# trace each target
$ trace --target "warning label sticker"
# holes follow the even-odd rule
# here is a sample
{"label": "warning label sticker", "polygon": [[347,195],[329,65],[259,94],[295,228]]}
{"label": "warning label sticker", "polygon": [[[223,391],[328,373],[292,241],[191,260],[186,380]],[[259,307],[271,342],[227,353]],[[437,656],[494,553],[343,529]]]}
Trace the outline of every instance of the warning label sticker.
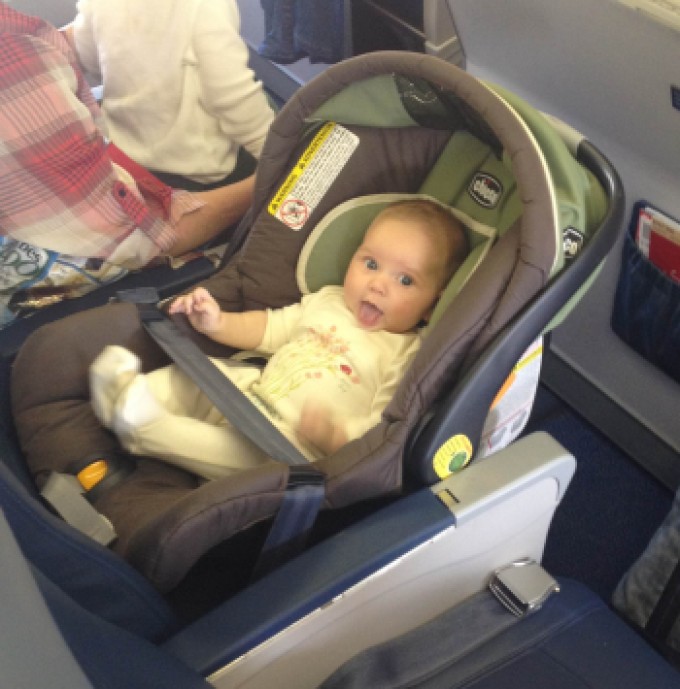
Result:
{"label": "warning label sticker", "polygon": [[498,451],[516,439],[524,428],[529,418],[539,382],[543,350],[543,338],[539,336],[524,353],[497,394],[483,427],[481,441],[477,456],[480,458]]}
{"label": "warning label sticker", "polygon": [[329,122],[322,127],[304,152],[270,203],[268,209],[270,213],[290,228],[297,231],[303,227],[311,214],[344,167],[359,143],[357,136],[337,123]]}

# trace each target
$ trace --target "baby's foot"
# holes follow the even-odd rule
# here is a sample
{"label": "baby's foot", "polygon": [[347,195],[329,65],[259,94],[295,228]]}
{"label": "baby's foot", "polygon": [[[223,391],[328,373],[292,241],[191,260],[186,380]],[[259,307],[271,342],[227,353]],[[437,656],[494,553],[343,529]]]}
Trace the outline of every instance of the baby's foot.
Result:
{"label": "baby's foot", "polygon": [[146,376],[137,374],[121,393],[116,401],[113,412],[112,429],[126,445],[125,441],[134,435],[134,430],[151,423],[168,412],[161,406],[149,388]]}
{"label": "baby's foot", "polygon": [[116,402],[122,393],[141,369],[140,359],[130,351],[120,346],[110,345],[105,348],[92,364],[89,372],[91,403],[95,414],[101,423],[108,428],[112,428],[114,409]]}

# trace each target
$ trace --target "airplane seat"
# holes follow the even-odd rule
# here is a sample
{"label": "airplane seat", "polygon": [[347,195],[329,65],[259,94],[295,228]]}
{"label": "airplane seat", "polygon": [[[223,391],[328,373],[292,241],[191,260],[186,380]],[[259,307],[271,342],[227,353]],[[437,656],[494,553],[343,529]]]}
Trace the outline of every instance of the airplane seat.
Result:
{"label": "airplane seat", "polygon": [[40,497],[28,472],[17,441],[11,416],[7,381],[10,372],[11,358],[0,357],[0,386],[4,400],[0,400],[0,508],[30,563],[47,574],[48,578],[81,605],[113,623],[144,638],[156,641],[166,637],[180,626],[176,616],[168,604],[143,576],[123,562],[109,550],[52,513]]}
{"label": "airplane seat", "polygon": [[85,610],[25,559],[2,512],[0,512],[0,545],[3,555],[0,561],[0,602],[3,612],[3,623],[0,627],[0,685],[8,687],[52,687],[56,689],[96,689],[106,687],[144,688],[149,689],[173,686],[179,689],[204,689],[209,686],[202,677],[146,639],[120,628]]}
{"label": "airplane seat", "polygon": [[[680,688],[680,675],[597,596],[579,582],[566,579],[559,582],[560,590],[530,614],[514,617],[487,588],[474,593],[432,620],[382,644],[365,649],[338,668],[321,683],[300,682],[299,686],[339,689],[404,687],[439,689],[521,689],[529,684],[554,689],[599,689]],[[210,687],[251,687],[247,680],[224,683],[217,672],[207,677],[198,663],[187,661],[172,643],[156,645],[85,610],[25,559],[4,516],[0,511],[0,604],[3,610],[3,623],[0,627],[0,685],[5,686],[48,686],[58,689],[98,689],[108,687],[151,689],[172,686],[178,689],[206,689]],[[304,675],[303,665],[294,656],[287,662]],[[221,643],[219,636],[212,638],[213,646]],[[200,629],[195,642],[201,643]]]}

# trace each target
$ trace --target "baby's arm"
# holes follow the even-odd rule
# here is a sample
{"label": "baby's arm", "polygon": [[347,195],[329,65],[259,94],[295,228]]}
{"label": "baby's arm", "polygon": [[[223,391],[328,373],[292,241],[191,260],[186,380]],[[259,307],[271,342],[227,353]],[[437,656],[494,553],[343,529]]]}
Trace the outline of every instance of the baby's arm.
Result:
{"label": "baby's arm", "polygon": [[217,342],[239,349],[256,349],[262,341],[267,323],[267,311],[227,312],[221,310],[218,304],[212,296],[205,288],[200,287],[189,293],[179,297],[170,305],[169,314],[185,313],[194,328]]}
{"label": "baby's arm", "polygon": [[349,441],[343,422],[342,424],[328,407],[317,402],[307,401],[303,407],[297,431],[298,436],[303,443],[319,450],[325,455],[330,455],[337,451]]}
{"label": "baby's arm", "polygon": [[384,411],[393,398],[406,370],[410,364],[420,345],[419,340],[413,340],[404,347],[399,348],[391,360],[386,361],[380,375],[381,380],[368,408],[363,405],[354,408],[346,402],[344,411],[335,410],[317,399],[307,399],[303,406],[297,431],[298,438],[306,445],[315,448],[325,455],[332,455],[350,441],[360,437],[380,422]]}

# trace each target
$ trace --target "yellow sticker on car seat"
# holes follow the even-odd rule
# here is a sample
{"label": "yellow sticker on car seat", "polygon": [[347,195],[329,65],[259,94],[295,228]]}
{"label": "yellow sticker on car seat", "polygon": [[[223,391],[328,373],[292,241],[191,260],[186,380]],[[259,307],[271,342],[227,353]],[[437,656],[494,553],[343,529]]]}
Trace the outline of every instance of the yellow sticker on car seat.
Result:
{"label": "yellow sticker on car seat", "polygon": [[434,456],[433,463],[433,467],[435,472],[439,478],[443,479],[465,467],[469,462],[472,456],[473,447],[469,439],[466,435],[460,434],[449,438],[437,451]]}
{"label": "yellow sticker on car seat", "polygon": [[298,231],[305,225],[309,217],[344,167],[359,143],[359,138],[353,133],[337,123],[327,122],[317,133],[268,205],[269,213],[277,218],[291,229]]}

